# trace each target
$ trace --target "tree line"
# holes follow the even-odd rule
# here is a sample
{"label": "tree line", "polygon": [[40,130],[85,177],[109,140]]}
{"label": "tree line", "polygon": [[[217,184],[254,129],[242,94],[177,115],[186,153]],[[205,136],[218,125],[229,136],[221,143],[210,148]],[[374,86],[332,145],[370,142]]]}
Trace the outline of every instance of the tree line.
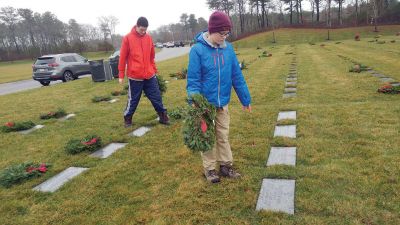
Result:
{"label": "tree line", "polygon": [[[233,22],[232,39],[236,39],[252,33],[283,27],[325,27],[329,28],[350,26],[369,25],[375,25],[376,30],[379,24],[400,23],[400,0],[205,0],[209,9],[223,11],[230,16]],[[115,27],[120,23],[115,16],[105,16],[99,17],[97,26],[86,24],[80,24],[74,19],[70,19],[67,24],[63,22],[50,12],[45,12],[41,14],[25,8],[1,7],[0,12],[0,61],[4,61],[29,58],[34,58],[40,55],[66,52],[107,51],[119,48],[122,36],[115,33]],[[178,22],[162,26],[150,32],[155,42],[179,41],[191,41],[197,33],[207,29],[207,20],[202,17],[196,18],[195,14],[182,13]]]}
{"label": "tree line", "polygon": [[[233,39],[253,33],[281,27],[316,27],[321,28],[325,27],[329,28],[368,25],[377,25],[381,23],[387,24],[400,22],[400,2],[397,0],[205,0],[209,9],[223,11],[231,17],[234,26],[232,32]],[[163,26],[157,29],[154,33],[158,41],[187,40],[191,40],[197,32],[207,29],[207,21],[203,18],[196,19],[194,14],[188,14],[182,14],[178,23]]]}
{"label": "tree line", "polygon": [[2,7],[0,10],[0,61],[6,61],[29,58],[33,59],[41,55],[67,52],[102,51],[109,51],[119,47],[121,36],[115,33],[115,27],[119,22],[117,18],[113,16],[103,16],[98,18],[98,25],[94,26],[89,24],[80,24],[74,19],[70,19],[67,24],[59,20],[56,15],[50,12],[45,12],[41,14],[25,8]]}

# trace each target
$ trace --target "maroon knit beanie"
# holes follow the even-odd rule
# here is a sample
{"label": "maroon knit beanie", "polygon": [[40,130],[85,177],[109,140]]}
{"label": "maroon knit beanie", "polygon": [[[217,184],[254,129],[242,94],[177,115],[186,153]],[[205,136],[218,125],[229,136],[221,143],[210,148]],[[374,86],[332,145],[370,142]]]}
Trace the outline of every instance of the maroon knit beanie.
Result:
{"label": "maroon knit beanie", "polygon": [[230,31],[232,27],[232,24],[229,17],[224,12],[218,11],[214,11],[216,12],[212,13],[209,19],[208,26],[208,30],[210,34],[226,30],[228,30]]}

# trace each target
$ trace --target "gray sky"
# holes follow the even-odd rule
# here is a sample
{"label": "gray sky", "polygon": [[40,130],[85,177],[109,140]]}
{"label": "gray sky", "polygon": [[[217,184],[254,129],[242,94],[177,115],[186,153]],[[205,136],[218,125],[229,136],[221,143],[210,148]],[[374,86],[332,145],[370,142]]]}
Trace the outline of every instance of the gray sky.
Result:
{"label": "gray sky", "polygon": [[160,0],[112,0],[108,1],[92,0],[64,0],[59,1],[51,0],[0,0],[0,7],[11,6],[15,8],[28,8],[35,12],[44,13],[42,12],[49,11],[56,15],[58,19],[67,23],[69,19],[74,19],[81,24],[90,24],[96,26],[98,25],[97,18],[103,16],[113,15],[119,19],[119,23],[116,28],[116,33],[124,35],[130,31],[139,16],[145,16],[149,21],[149,30],[155,30],[160,26],[179,22],[179,18],[182,13],[195,14],[196,18],[203,17],[208,21],[208,18],[211,13],[206,4],[206,0],[170,0],[166,1]]}

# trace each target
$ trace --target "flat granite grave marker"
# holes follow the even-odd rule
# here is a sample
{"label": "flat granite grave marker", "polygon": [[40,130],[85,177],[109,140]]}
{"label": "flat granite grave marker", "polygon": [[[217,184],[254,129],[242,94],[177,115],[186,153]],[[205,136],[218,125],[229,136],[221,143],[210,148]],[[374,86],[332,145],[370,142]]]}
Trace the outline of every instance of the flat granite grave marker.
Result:
{"label": "flat granite grave marker", "polygon": [[294,208],[295,186],[295,180],[275,179],[263,179],[261,188],[259,196],[256,207],[256,211],[264,210],[268,210],[276,212],[282,212],[294,215]]}
{"label": "flat granite grave marker", "polygon": [[379,79],[383,82],[394,82],[395,80],[389,77],[383,77]]}
{"label": "flat granite grave marker", "polygon": [[285,84],[287,85],[285,86],[290,85],[297,85],[297,82],[295,81],[291,82],[287,82]]}
{"label": "flat granite grave marker", "polygon": [[297,96],[296,92],[288,92],[283,94],[283,98],[293,98]]}
{"label": "flat granite grave marker", "polygon": [[272,147],[267,161],[267,166],[278,165],[284,165],[295,166],[296,162],[296,147]]}
{"label": "flat granite grave marker", "polygon": [[392,83],[391,85],[396,87],[399,86],[400,86],[400,83]]}
{"label": "flat granite grave marker", "polygon": [[373,73],[375,74],[372,74],[372,76],[380,78],[387,77],[385,75],[377,73]]}
{"label": "flat granite grave marker", "polygon": [[277,121],[289,119],[294,120],[296,120],[297,112],[295,111],[282,111],[284,112],[279,112]]}
{"label": "flat granite grave marker", "polygon": [[284,125],[280,126],[275,126],[274,137],[281,137],[296,138],[296,125]]}
{"label": "flat granite grave marker", "polygon": [[26,135],[24,134],[28,134],[36,130],[40,129],[44,127],[44,125],[37,125],[32,128],[27,130],[18,131],[18,133],[22,134]]}
{"label": "flat granite grave marker", "polygon": [[74,167],[70,167],[65,170],[41,184],[32,189],[34,190],[44,192],[54,192],[67,182],[80,174],[85,171],[89,169],[87,168]]}
{"label": "flat granite grave marker", "polygon": [[118,99],[112,99],[107,102],[111,103],[114,103],[120,100]]}
{"label": "flat granite grave marker", "polygon": [[131,136],[141,137],[142,136],[146,133],[151,130],[149,127],[144,127],[146,126],[142,127],[141,127],[137,129],[131,133]]}
{"label": "flat granite grave marker", "polygon": [[61,121],[63,121],[67,120],[76,116],[76,114],[69,114],[64,117],[60,118]]}
{"label": "flat granite grave marker", "polygon": [[124,148],[128,143],[111,143],[103,148],[91,154],[90,156],[95,157],[102,158],[106,158],[113,154],[115,152],[119,150],[120,149]]}
{"label": "flat granite grave marker", "polygon": [[286,93],[292,93],[297,91],[297,88],[285,88],[284,91]]}

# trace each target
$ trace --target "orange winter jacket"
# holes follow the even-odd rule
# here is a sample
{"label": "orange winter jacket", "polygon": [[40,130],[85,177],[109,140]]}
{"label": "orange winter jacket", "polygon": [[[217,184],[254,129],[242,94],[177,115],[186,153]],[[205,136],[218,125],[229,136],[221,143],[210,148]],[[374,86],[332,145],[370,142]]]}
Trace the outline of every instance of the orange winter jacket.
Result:
{"label": "orange winter jacket", "polygon": [[150,35],[146,34],[142,36],[136,32],[136,26],[132,28],[130,33],[126,35],[123,39],[122,44],[120,51],[120,56],[118,70],[119,68],[119,78],[124,78],[125,74],[125,69],[127,69],[127,77],[130,78],[142,80],[151,78],[157,71],[154,59],[155,59],[155,53],[152,39]]}

